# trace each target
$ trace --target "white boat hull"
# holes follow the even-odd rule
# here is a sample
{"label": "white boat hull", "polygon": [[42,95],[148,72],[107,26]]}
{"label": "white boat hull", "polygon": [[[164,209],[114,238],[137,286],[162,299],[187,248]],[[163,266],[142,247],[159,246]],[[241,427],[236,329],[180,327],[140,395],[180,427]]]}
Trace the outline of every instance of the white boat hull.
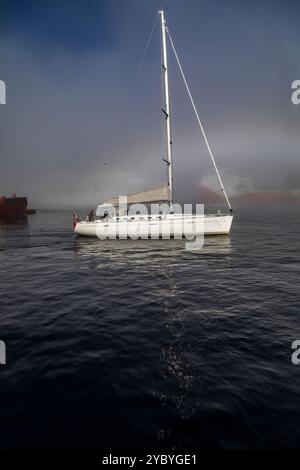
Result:
{"label": "white boat hull", "polygon": [[101,239],[116,239],[120,238],[124,239],[128,238],[139,239],[152,238],[150,239],[161,238],[190,238],[201,235],[218,235],[225,235],[229,234],[233,217],[232,215],[219,215],[191,216],[183,220],[183,216],[174,216],[170,215],[165,217],[154,216],[150,218],[141,218],[137,217],[133,218],[127,217],[113,218],[108,220],[82,221],[77,223],[74,231],[77,235],[91,237],[97,237]]}

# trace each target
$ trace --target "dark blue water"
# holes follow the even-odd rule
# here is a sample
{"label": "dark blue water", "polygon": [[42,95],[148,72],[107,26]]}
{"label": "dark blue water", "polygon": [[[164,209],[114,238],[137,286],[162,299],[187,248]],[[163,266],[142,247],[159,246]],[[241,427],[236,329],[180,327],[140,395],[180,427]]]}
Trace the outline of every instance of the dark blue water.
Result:
{"label": "dark blue water", "polygon": [[240,209],[233,226],[231,236],[207,239],[204,249],[198,252],[185,251],[181,241],[106,241],[75,239],[71,231],[71,214],[67,212],[42,212],[28,218],[28,223],[0,225],[1,280],[0,285],[0,338],[7,344],[7,365],[0,365],[0,409],[1,448],[51,448],[136,449],[235,448],[298,447],[300,440],[300,368],[291,363],[291,343],[300,337],[299,245],[300,227],[299,207]]}

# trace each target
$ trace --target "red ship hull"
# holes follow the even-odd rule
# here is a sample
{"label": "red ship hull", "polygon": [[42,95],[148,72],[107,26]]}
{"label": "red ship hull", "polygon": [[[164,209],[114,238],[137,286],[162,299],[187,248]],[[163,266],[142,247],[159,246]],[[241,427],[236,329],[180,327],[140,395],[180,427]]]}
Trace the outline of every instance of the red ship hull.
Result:
{"label": "red ship hull", "polygon": [[27,204],[28,206],[27,198],[23,197],[0,197],[0,217],[21,216],[26,215],[27,211]]}

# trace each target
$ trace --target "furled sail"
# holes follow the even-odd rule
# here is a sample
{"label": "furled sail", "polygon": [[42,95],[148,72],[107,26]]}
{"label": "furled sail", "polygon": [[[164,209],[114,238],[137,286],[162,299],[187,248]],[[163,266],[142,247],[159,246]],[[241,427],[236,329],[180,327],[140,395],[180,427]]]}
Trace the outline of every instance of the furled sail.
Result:
{"label": "furled sail", "polygon": [[[171,201],[171,194],[169,186],[165,185],[164,186],[132,194],[127,195],[127,204],[147,203],[156,202],[167,201]],[[105,204],[111,204],[118,207],[119,201],[119,196],[104,201]]]}

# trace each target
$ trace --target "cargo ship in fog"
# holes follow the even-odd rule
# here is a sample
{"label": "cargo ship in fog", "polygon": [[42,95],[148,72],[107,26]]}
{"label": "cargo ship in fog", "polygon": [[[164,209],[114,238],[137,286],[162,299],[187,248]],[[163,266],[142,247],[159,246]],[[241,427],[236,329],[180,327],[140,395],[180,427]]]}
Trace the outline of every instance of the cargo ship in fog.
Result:
{"label": "cargo ship in fog", "polygon": [[[224,179],[230,199],[237,205],[242,204],[258,204],[281,203],[300,203],[300,190],[298,189],[282,191],[278,190],[260,190],[256,189],[249,178],[243,178],[233,174],[227,174],[224,171]],[[201,199],[210,203],[220,203],[223,199],[223,197],[218,190],[215,178],[213,174],[205,174],[202,179],[199,186],[199,194]]]}
{"label": "cargo ship in fog", "polygon": [[26,197],[17,197],[15,193],[11,197],[1,196],[0,194],[0,217],[7,217],[14,216],[12,217],[25,216],[31,213],[35,213],[36,210],[28,209],[28,201]]}

